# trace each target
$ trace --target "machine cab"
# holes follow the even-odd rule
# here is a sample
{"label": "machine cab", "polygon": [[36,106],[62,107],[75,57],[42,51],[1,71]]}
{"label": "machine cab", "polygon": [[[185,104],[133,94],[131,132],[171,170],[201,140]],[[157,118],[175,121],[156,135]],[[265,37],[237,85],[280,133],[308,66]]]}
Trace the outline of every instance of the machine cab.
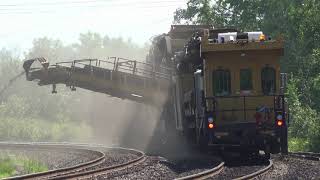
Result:
{"label": "machine cab", "polygon": [[[232,42],[216,43],[210,43],[209,40],[204,43],[203,48],[205,88],[205,95],[207,98],[207,110],[214,112],[215,119],[218,124],[239,123],[247,123],[259,121],[266,123],[272,124],[273,115],[275,108],[275,98],[279,98],[283,93],[280,81],[280,58],[283,54],[283,41],[271,40],[267,41],[258,39],[254,40],[249,39],[247,42],[237,43]],[[261,115],[257,115],[260,111]],[[264,116],[260,118],[256,116]]]}

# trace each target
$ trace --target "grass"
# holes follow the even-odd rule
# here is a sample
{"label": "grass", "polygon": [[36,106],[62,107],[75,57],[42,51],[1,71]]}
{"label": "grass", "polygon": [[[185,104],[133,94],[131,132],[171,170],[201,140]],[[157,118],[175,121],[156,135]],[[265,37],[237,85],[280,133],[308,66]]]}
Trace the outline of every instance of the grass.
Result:
{"label": "grass", "polygon": [[15,167],[14,163],[11,159],[7,158],[1,158],[0,161],[0,178],[3,178],[8,177],[13,175],[15,171]]}
{"label": "grass", "polygon": [[26,173],[32,173],[46,171],[48,170],[48,168],[40,162],[36,161],[37,160],[26,159],[21,162],[23,162],[23,166]]}
{"label": "grass", "polygon": [[49,121],[39,118],[34,118],[26,117],[21,119],[12,117],[1,116],[0,112],[0,141],[35,141],[33,142],[40,141],[86,141],[91,138],[93,133],[92,128],[88,124],[70,121],[59,121],[53,122]]}
{"label": "grass", "polygon": [[26,174],[39,172],[46,171],[48,170],[47,166],[40,162],[23,156],[18,156],[7,154],[6,155],[2,154],[0,156],[0,178],[4,178],[12,176],[19,174]]}

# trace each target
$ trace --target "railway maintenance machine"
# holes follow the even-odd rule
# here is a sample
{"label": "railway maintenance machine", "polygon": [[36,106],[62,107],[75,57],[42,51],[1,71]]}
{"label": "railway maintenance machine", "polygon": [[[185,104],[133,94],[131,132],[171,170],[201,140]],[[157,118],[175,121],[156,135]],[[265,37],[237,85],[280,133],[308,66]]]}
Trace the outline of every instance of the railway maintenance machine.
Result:
{"label": "railway maintenance machine", "polygon": [[[257,153],[262,150],[268,158],[271,153],[288,153],[287,132],[289,120],[288,109],[284,94],[286,85],[286,74],[280,72],[280,58],[284,52],[284,41],[280,38],[272,39],[261,32],[240,32],[234,29],[216,29],[211,26],[203,25],[172,25],[170,32],[155,37],[145,62],[141,62],[119,58],[109,58],[105,60],[90,59],[59,63],[50,66],[45,59],[39,58],[25,61],[24,66],[28,80],[38,80],[40,85],[52,84],[54,94],[57,83],[67,84],[73,90],[78,87],[108,94],[113,96],[151,104],[163,109],[161,119],[168,140],[175,139],[171,136],[181,136],[190,144],[196,145],[203,150],[207,150],[211,147],[228,148],[238,147],[241,152]],[[32,63],[37,60],[41,63],[42,68],[31,68]]]}

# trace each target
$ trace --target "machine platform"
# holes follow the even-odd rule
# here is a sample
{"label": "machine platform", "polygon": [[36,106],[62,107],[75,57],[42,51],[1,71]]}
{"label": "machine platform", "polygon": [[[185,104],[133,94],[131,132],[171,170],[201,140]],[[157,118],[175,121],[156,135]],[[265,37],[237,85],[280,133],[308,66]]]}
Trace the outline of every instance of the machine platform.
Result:
{"label": "machine platform", "polygon": [[[49,65],[49,62],[43,58],[30,59],[25,61],[23,66],[26,72],[26,78],[30,81],[38,81],[39,86],[48,85],[53,85],[53,93],[56,93],[56,84],[64,84],[74,90],[78,87],[96,92],[104,93],[114,97],[136,101],[154,105],[162,105],[166,100],[172,78],[172,70],[169,68],[161,66],[157,67],[151,64],[136,61],[122,58],[110,57],[105,60],[91,59],[86,59],[64,62],[60,62],[53,65]],[[35,68],[31,67],[35,61],[40,63],[42,65]]]}

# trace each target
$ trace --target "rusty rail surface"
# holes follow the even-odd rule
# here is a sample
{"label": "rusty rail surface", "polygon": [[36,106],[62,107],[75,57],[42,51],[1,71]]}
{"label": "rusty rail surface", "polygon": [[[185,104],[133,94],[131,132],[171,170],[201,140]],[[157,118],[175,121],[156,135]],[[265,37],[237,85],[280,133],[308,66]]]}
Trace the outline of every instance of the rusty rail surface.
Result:
{"label": "rusty rail surface", "polygon": [[130,167],[134,166],[144,161],[145,161],[146,158],[144,153],[140,151],[132,149],[120,148],[119,149],[119,150],[135,154],[139,155],[138,156],[138,157],[134,159],[127,162],[121,164],[108,166],[104,167],[100,167],[96,169],[90,170],[86,170],[78,172],[67,174],[60,175],[49,179],[83,179],[88,178],[95,177],[99,175],[107,174],[113,171],[119,171],[124,169]]}
{"label": "rusty rail surface", "polygon": [[219,165],[211,169],[205,171],[199,172],[201,173],[194,174],[187,176],[179,178],[174,179],[176,180],[183,180],[200,179],[206,179],[213,176],[218,174],[223,170],[224,166],[225,163],[223,162],[222,161]]}
{"label": "rusty rail surface", "polygon": [[247,175],[236,178],[233,180],[245,180],[254,178],[263,174],[269,170],[273,167],[273,161],[271,160],[269,160],[269,165],[266,167]]}

